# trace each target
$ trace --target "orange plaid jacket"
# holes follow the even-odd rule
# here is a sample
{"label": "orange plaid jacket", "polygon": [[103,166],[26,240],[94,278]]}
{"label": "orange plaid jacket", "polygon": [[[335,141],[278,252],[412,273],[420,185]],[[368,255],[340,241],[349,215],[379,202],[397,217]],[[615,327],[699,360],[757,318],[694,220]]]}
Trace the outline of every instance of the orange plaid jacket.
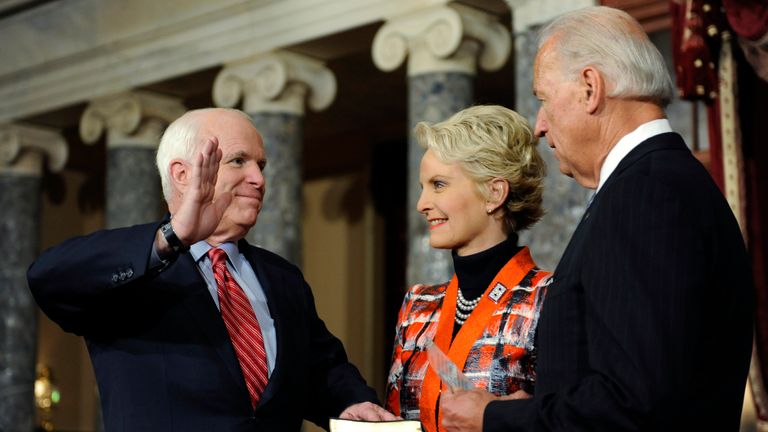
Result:
{"label": "orange plaid jacket", "polygon": [[[521,388],[522,383],[533,383],[535,379],[535,363],[536,353],[533,345],[536,325],[547,287],[551,281],[550,273],[537,268],[530,257],[529,251],[525,248],[509,261],[484,293],[485,297],[493,296],[492,291],[500,280],[512,289],[496,303],[485,307],[487,316],[479,317],[482,330],[470,348],[462,371],[475,385],[499,396],[513,393]],[[449,319],[450,323],[441,325],[452,332],[455,308],[456,287],[451,294],[450,285],[456,283],[456,275],[450,283],[433,286],[415,285],[406,294],[399,314],[394,345],[392,365],[388,376],[386,406],[390,411],[407,419],[420,419],[420,401],[422,394],[422,386],[429,368],[425,348],[428,341],[436,340],[441,314],[445,314],[444,321]],[[472,315],[451,343],[460,339]],[[517,280],[502,280],[500,275],[506,271],[508,276]],[[422,420],[424,426],[433,425],[440,422]],[[472,314],[479,313],[479,306]],[[435,415],[432,407],[430,415]]]}

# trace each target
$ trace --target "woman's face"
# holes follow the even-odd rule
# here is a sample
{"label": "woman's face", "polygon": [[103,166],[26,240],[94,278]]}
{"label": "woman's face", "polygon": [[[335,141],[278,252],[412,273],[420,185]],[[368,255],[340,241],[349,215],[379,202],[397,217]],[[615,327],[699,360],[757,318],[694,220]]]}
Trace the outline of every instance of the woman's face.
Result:
{"label": "woman's face", "polygon": [[456,250],[458,255],[467,255],[483,251],[503,241],[506,237],[500,223],[487,211],[492,208],[481,194],[476,185],[466,174],[461,166],[455,163],[447,164],[440,161],[431,150],[427,150],[421,161],[419,179],[422,190],[416,209],[425,216],[430,229],[430,245],[435,248]]}

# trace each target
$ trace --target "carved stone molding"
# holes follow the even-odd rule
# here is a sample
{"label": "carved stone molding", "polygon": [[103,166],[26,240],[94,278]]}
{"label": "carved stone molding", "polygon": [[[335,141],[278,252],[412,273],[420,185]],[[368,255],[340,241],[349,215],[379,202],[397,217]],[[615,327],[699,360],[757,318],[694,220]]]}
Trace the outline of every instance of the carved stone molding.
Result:
{"label": "carved stone molding", "polygon": [[164,80],[215,67],[262,53],[280,49],[382,21],[386,18],[450,0],[283,0],[275,1],[253,0],[185,0],[181,2],[149,0],[118,2],[99,0],[47,1],[44,6],[0,19],[0,124],[122,91],[127,91]]}
{"label": "carved stone molding", "polygon": [[41,176],[42,172],[42,158],[46,155],[49,171],[57,172],[63,169],[68,157],[68,147],[65,140],[58,131],[49,128],[19,124],[7,124],[0,126],[0,172]]}
{"label": "carved stone molding", "polygon": [[[96,143],[106,129],[109,135],[107,145],[134,146],[157,146],[158,131],[157,120],[165,126],[186,112],[186,108],[178,99],[141,91],[133,91],[109,96],[93,100],[82,114],[79,129],[82,140],[88,144]],[[149,121],[149,127],[144,126]]]}
{"label": "carved stone molding", "polygon": [[304,55],[283,51],[276,51],[226,66],[218,75],[213,86],[213,100],[217,106],[234,107],[243,99],[243,110],[250,113],[261,112],[287,112],[299,115],[304,115],[305,96],[308,106],[316,111],[325,109],[332,103],[336,95],[337,85],[334,74],[323,63]]}
{"label": "carved stone molding", "polygon": [[460,72],[475,74],[477,61],[483,69],[491,71],[501,68],[509,57],[511,49],[511,38],[509,32],[493,15],[459,4],[452,4],[448,6],[441,5],[432,7],[392,19],[379,29],[374,39],[372,51],[373,60],[377,67],[384,71],[391,71],[399,67],[408,55],[408,74],[412,76],[425,73],[442,72]]}
{"label": "carved stone molding", "polygon": [[566,12],[590,6],[600,5],[600,2],[596,0],[571,0],[564,2],[561,0],[505,0],[512,12],[513,20],[513,32],[517,33],[528,31],[531,27],[544,24],[550,21],[556,17]]}

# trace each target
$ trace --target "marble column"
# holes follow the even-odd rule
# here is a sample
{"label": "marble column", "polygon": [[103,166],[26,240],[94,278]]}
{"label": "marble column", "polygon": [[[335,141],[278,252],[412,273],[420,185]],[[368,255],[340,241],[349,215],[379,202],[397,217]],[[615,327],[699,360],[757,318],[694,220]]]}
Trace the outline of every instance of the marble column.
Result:
{"label": "marble column", "polygon": [[432,7],[389,20],[376,34],[372,50],[373,59],[378,68],[384,71],[391,71],[398,68],[408,56],[407,70],[409,95],[408,170],[408,239],[407,284],[445,282],[453,273],[450,251],[430,248],[428,228],[423,216],[415,210],[421,190],[418,180],[420,161],[424,151],[417,142],[412,132],[416,124],[421,121],[435,123],[446,119],[458,111],[474,104],[474,79],[478,63],[484,70],[497,70],[507,61],[511,47],[510,35],[494,16],[459,4]]}
{"label": "marble column", "polygon": [[[549,270],[554,270],[573,233],[585,210],[591,191],[580,186],[572,179],[560,173],[559,164],[552,150],[547,144],[546,139],[540,139],[539,150],[547,166],[547,175],[544,181],[544,193],[543,202],[546,212],[545,216],[530,229],[520,233],[520,243],[529,245],[533,257],[539,267]],[[526,118],[534,125],[540,102],[532,94],[534,58],[538,50],[538,31],[542,26],[561,13],[595,4],[594,0],[575,0],[566,4],[558,0],[506,0],[512,10],[515,53],[515,87],[516,103],[515,110]]]}
{"label": "marble column", "polygon": [[218,76],[214,84],[213,95],[216,106],[234,107],[242,100],[242,109],[251,116],[263,139],[268,163],[264,172],[267,188],[263,206],[257,223],[247,236],[249,241],[278,254],[294,263],[301,264],[302,170],[302,154],[304,106],[308,104],[313,110],[321,110],[330,105],[336,95],[336,82],[333,73],[321,63],[309,57],[279,50],[226,66]]}
{"label": "marble column", "polygon": [[145,92],[134,91],[111,96],[92,101],[82,115],[80,123],[80,135],[84,142],[90,144],[97,142],[106,129],[107,160],[106,181],[106,222],[107,228],[123,227],[157,220],[167,211],[162,194],[159,177],[155,162],[155,155],[160,137],[167,125],[184,113],[186,109],[177,99]]}
{"label": "marble column", "polygon": [[67,156],[67,145],[58,133],[48,129],[17,124],[0,126],[0,250],[4,251],[4,256],[0,263],[0,432],[31,432],[34,428],[35,412],[34,397],[37,333],[36,306],[27,285],[26,270],[33,260],[38,250],[39,240],[41,179],[43,158],[47,155],[48,167],[51,171],[58,171],[64,166]]}

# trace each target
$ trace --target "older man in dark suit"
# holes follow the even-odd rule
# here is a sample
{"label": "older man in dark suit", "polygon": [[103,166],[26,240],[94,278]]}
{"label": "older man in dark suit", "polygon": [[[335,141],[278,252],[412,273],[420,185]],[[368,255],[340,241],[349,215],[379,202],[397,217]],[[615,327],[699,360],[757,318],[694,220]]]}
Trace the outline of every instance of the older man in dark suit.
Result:
{"label": "older man in dark suit", "polygon": [[298,268],[273,253],[250,245],[243,238],[257,220],[266,188],[262,172],[266,164],[262,139],[248,116],[240,111],[224,109],[192,110],[170,125],[160,143],[157,160],[171,218],[162,222],[100,232],[69,240],[43,253],[28,271],[29,285],[41,309],[64,329],[86,337],[100,390],[107,431],[273,431],[300,430],[303,417],[324,426],[330,416],[374,420],[395,418],[377,405],[377,396],[348,360],[342,344],[326,328],[316,312],[311,291]]}
{"label": "older man in dark suit", "polygon": [[753,298],[751,274],[740,230],[726,201],[702,165],[693,156],[679,135],[673,133],[662,109],[673,96],[673,87],[661,56],[637,22],[623,11],[595,6],[563,15],[544,29],[534,71],[534,93],[541,102],[535,129],[554,149],[561,171],[595,193],[558,266],[540,317],[537,340],[539,354],[534,398],[499,402],[479,391],[442,395],[445,430],[526,431],[625,431],[738,430],[752,340]]}

